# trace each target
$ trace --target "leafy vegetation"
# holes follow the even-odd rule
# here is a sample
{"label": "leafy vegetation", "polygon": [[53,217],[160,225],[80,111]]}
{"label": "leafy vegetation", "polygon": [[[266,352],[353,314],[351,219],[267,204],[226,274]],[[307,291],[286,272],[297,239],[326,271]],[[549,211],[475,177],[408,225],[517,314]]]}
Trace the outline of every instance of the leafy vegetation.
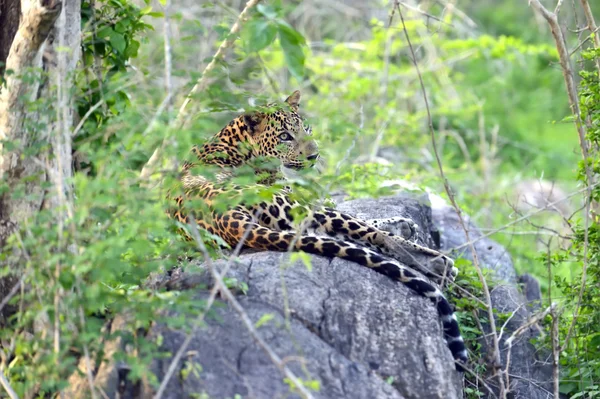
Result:
{"label": "leafy vegetation", "polygon": [[[169,270],[188,255],[198,256],[196,248],[181,239],[165,213],[165,191],[173,186],[181,163],[190,148],[218,131],[239,109],[250,109],[300,87],[304,92],[302,111],[313,126],[327,163],[320,177],[312,171],[289,178],[299,197],[325,199],[329,193],[342,190],[352,198],[385,195],[394,192],[394,184],[410,181],[416,189],[425,187],[446,197],[443,179],[439,175],[427,123],[430,109],[440,157],[459,205],[486,231],[509,225],[493,237],[509,249],[519,273],[527,272],[540,279],[546,302],[559,300],[564,309],[560,323],[561,342],[569,338],[561,353],[561,392],[572,398],[600,397],[600,314],[598,310],[600,275],[598,218],[585,221],[574,195],[567,216],[574,231],[567,249],[559,248],[556,235],[548,242],[547,229],[570,235],[562,216],[536,215],[514,224],[515,218],[532,209],[516,204],[520,182],[550,180],[568,194],[587,184],[586,165],[596,177],[600,172],[599,159],[582,161],[561,74],[557,67],[557,52],[546,27],[537,24],[525,1],[512,0],[490,7],[493,1],[462,1],[460,14],[434,6],[427,11],[439,21],[405,9],[406,25],[422,74],[417,75],[399,18],[344,18],[324,6],[315,18],[302,19],[303,3],[275,1],[261,4],[250,15],[230,53],[217,64],[204,91],[193,98],[184,126],[172,127],[177,113],[165,104],[180,103],[165,96],[166,90],[182,99],[192,87],[237,15],[229,4],[204,4],[195,14],[179,7],[170,15],[161,6],[140,8],[127,0],[83,1],[82,6],[82,61],[76,79],[78,92],[74,94],[81,125],[74,137],[76,173],[73,183],[76,204],[65,228],[53,225],[50,211],[41,211],[14,237],[0,255],[1,276],[16,272],[28,287],[9,302],[17,310],[0,333],[2,343],[1,366],[18,395],[49,396],[67,386],[67,380],[84,356],[99,364],[105,343],[119,335],[133,347],[125,359],[131,370],[128,377],[158,383],[148,369],[149,359],[161,355],[143,333],[154,322],[190,329],[189,319],[204,311],[205,305],[184,292],[157,290],[147,284],[148,275]],[[456,265],[464,271],[458,283],[475,296],[451,292],[466,338],[475,354],[480,350],[482,286],[471,264],[461,259]],[[600,58],[599,49],[589,48],[582,53],[580,92],[582,110],[589,125],[588,139],[597,147],[600,136],[600,84],[594,62]],[[138,177],[143,165],[166,138],[165,152],[155,181],[164,183],[150,189]],[[172,84],[164,90],[166,62],[161,22],[167,17],[179,28],[169,37]],[[106,328],[106,321],[118,313],[128,315],[125,328],[116,333]],[[478,397],[483,389],[475,378],[464,387],[468,397]],[[259,201],[281,185],[243,199]],[[184,369],[185,376],[203,372],[190,362]],[[244,292],[248,287],[234,279],[225,283]],[[211,257],[221,256],[219,245],[208,245]],[[257,181],[252,172],[238,177],[245,183]],[[429,104],[422,101],[421,78],[428,94]],[[305,387],[318,391],[319,381],[309,380]],[[592,191],[593,201],[600,202],[600,186]],[[309,268],[310,259],[300,254],[295,257]],[[474,371],[483,376],[487,366],[481,362]],[[216,238],[203,231],[201,236],[214,244]],[[581,271],[585,263],[587,279],[583,288]],[[165,311],[176,308],[179,318]]]}

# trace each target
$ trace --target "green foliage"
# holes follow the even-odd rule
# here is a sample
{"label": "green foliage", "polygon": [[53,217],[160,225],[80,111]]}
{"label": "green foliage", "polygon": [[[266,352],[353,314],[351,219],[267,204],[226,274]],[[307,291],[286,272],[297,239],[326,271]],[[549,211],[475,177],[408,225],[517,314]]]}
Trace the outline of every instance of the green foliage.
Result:
{"label": "green foliage", "polygon": [[[488,321],[483,286],[476,269],[472,262],[464,258],[456,259],[455,266],[461,270],[454,284],[448,287],[447,297],[455,306],[455,312],[461,329],[461,333],[469,351],[469,358],[476,361],[471,366],[473,373],[465,374],[465,399],[475,399],[481,397],[486,390],[480,386],[481,382],[478,377],[486,374],[486,363],[477,360],[483,357],[482,347],[484,342],[482,338],[485,332],[481,330],[482,325],[486,325]],[[486,281],[490,281],[488,270],[483,270]]]}
{"label": "green foliage", "polygon": [[[569,262],[576,265],[577,272],[571,279],[555,275],[555,283],[565,301],[565,316],[561,319],[560,330],[561,344],[569,336],[569,341],[564,344],[560,359],[561,363],[561,379],[560,392],[572,398],[594,398],[600,395],[597,382],[600,378],[600,333],[598,329],[600,322],[600,288],[600,228],[598,216],[594,216],[587,220],[574,220],[572,244],[568,251],[556,252],[542,257],[552,270],[558,265]],[[596,69],[581,71],[580,94],[580,105],[583,119],[587,120],[588,133],[587,137],[592,144],[593,157],[579,163],[578,179],[585,184],[589,184],[587,169],[595,182],[600,174],[597,151],[600,135],[600,80]],[[600,50],[588,50],[581,53],[585,60],[594,61],[600,59]],[[600,189],[596,186],[591,189],[589,200],[597,202],[600,198]],[[586,270],[586,279],[582,275],[584,266]]]}
{"label": "green foliage", "polygon": [[[76,150],[92,168],[92,173],[79,172],[73,181],[75,205],[67,226],[57,226],[48,212],[39,213],[0,256],[1,274],[17,271],[31,290],[12,299],[12,306],[27,308],[10,320],[12,328],[0,331],[0,338],[11,344],[2,360],[5,373],[19,394],[35,392],[48,395],[65,386],[86,348],[95,364],[101,361],[104,341],[115,338],[106,330],[106,321],[117,313],[131,315],[122,334],[137,355],[124,358],[132,370],[129,377],[155,379],[146,370],[151,358],[164,355],[156,352],[159,341],[149,342],[142,333],[156,320],[177,328],[189,328],[191,317],[203,311],[205,304],[182,293],[151,289],[146,284],[146,276],[173,268],[184,255],[200,256],[194,247],[175,234],[176,228],[165,216],[164,190],[142,188],[137,178],[141,167],[164,138],[168,138],[161,171],[166,187],[172,187],[178,170],[170,160],[185,158],[189,148],[217,132],[235,114],[274,99],[290,88],[303,88],[302,111],[313,126],[327,164],[318,178],[312,170],[289,178],[298,201],[324,200],[333,191],[342,190],[352,198],[392,194],[401,180],[410,180],[416,187],[427,186],[440,194],[443,190],[430,144],[427,111],[406,39],[397,18],[389,30],[386,22],[368,21],[363,34],[345,37],[341,31],[365,23],[331,18],[335,27],[316,34],[292,18],[300,4],[275,1],[257,6],[239,34],[241,39],[211,73],[209,86],[191,100],[188,125],[174,133],[167,124],[172,115],[157,112],[165,96],[154,80],[163,75],[163,36],[153,32],[148,17],[162,17],[150,7],[140,9],[125,0],[86,1],[82,2],[83,62],[76,79],[78,92],[74,95],[83,126],[74,139]],[[461,31],[459,17],[453,14],[434,26],[407,17],[406,26],[416,52],[428,98],[441,159],[461,207],[488,229],[514,220],[505,198],[518,180],[542,175],[562,180],[569,189],[578,157],[576,134],[571,123],[555,123],[569,112],[561,76],[554,67],[558,55],[544,33],[532,28],[533,19],[521,0],[491,7],[488,0],[466,2],[482,30]],[[572,343],[562,355],[563,393],[576,397],[595,392],[600,375],[597,324],[599,268],[597,261],[599,235],[595,220],[589,231],[588,283]],[[226,38],[235,13],[208,3],[202,9],[215,20],[174,13],[171,18],[181,32],[171,43],[176,95],[188,92],[221,40]],[[570,251],[539,258],[536,238],[508,234],[493,236],[508,247],[518,268],[544,278],[550,264],[556,283],[541,279],[544,292],[560,289],[570,309],[574,308],[581,289],[579,276],[571,273],[581,269],[583,252],[581,223]],[[459,280],[449,291],[473,360],[481,358],[480,325],[486,322],[480,280],[470,262],[458,260]],[[600,134],[600,92],[596,74],[583,72],[581,109],[592,123],[588,138],[597,144]],[[246,187],[241,196],[218,198],[224,209],[240,202],[255,203],[271,197],[284,183],[257,190],[258,177],[248,168],[240,170],[233,183]],[[201,230],[211,256],[218,257],[223,241]],[[187,361],[180,373],[183,380],[203,375],[199,365]],[[464,390],[468,398],[481,397],[480,381],[472,377]],[[226,286],[244,293],[249,289],[243,281],[225,278]],[[52,98],[29,106],[53,113]],[[300,260],[311,271],[310,257],[298,252],[289,261]],[[214,169],[200,168],[193,172],[214,180]],[[318,392],[320,383],[307,377],[302,384]],[[273,321],[268,313],[256,322],[256,328]],[[583,55],[589,65],[599,54],[590,50]],[[28,121],[30,130],[43,131],[39,121]],[[485,363],[474,364],[476,374],[485,375]],[[600,170],[597,159],[587,161],[596,175]],[[197,212],[202,210],[198,202],[190,201],[185,205]],[[561,336],[565,338],[569,318],[561,323]],[[508,233],[518,233],[525,225],[517,224]],[[543,224],[546,216],[531,221]],[[600,200],[597,187],[592,196]]]}
{"label": "green foliage", "polygon": [[76,97],[79,116],[84,119],[84,125],[74,141],[75,150],[84,143],[91,143],[93,149],[102,147],[106,142],[121,141],[119,134],[107,134],[106,129],[107,121],[123,112],[131,105],[128,86],[125,82],[130,61],[138,56],[141,37],[153,27],[142,20],[145,15],[157,15],[148,7],[142,10],[127,0],[85,0],[81,5],[82,31],[82,67],[76,79],[80,92]]}
{"label": "green foliage", "polygon": [[[29,306],[12,321],[14,329],[2,329],[2,339],[13,342],[14,352],[7,354],[11,360],[6,372],[20,395],[34,389],[43,392],[51,392],[62,387],[66,378],[72,373],[79,357],[72,349],[86,346],[90,353],[101,356],[103,340],[111,338],[104,327],[104,319],[115,314],[132,314],[136,316],[126,323],[130,332],[148,328],[153,321],[161,320],[174,326],[182,327],[186,314],[192,315],[202,309],[202,304],[182,294],[156,292],[142,286],[149,272],[167,270],[173,266],[176,258],[186,251],[180,240],[169,233],[169,224],[160,201],[138,186],[137,179],[119,162],[114,159],[108,166],[101,161],[107,154],[101,153],[91,161],[98,162],[99,168],[96,178],[78,175],[75,181],[77,206],[68,226],[52,225],[52,215],[42,211],[19,240],[13,240],[14,256],[10,250],[3,253],[1,263],[20,266],[30,290],[15,299]],[[153,346],[146,345],[144,336],[132,335],[127,337],[139,352],[138,356],[127,360],[138,378],[146,374],[147,357],[156,352]],[[161,316],[163,309],[175,307],[182,312],[179,318]],[[34,330],[34,341],[30,336],[31,327],[45,318],[48,324]],[[52,350],[58,337],[59,351]],[[115,151],[112,145],[105,151]]]}
{"label": "green foliage", "polygon": [[304,69],[305,59],[304,48],[306,44],[305,38],[300,34],[287,22],[281,18],[282,11],[280,7],[276,8],[268,5],[260,4],[256,7],[259,15],[248,23],[243,30],[242,37],[246,49],[249,53],[261,51],[273,43],[277,36],[288,68],[293,77],[301,81],[304,76]]}

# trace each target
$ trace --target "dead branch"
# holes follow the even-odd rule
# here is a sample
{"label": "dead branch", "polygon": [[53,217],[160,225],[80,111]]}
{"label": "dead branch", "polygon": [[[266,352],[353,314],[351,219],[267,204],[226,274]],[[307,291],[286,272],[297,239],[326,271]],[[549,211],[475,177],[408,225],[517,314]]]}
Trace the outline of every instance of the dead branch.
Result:
{"label": "dead branch", "polygon": [[[558,13],[562,0],[559,1],[554,12],[550,12],[541,4],[539,0],[528,0],[531,6],[546,19],[554,38],[556,47],[558,51],[559,60],[564,79],[569,102],[578,134],[581,152],[584,162],[585,173],[587,178],[585,203],[584,234],[583,266],[582,270],[581,285],[578,300],[571,323],[564,341],[563,349],[568,344],[578,317],[586,282],[588,262],[589,234],[589,226],[592,191],[592,187],[594,184],[593,174],[588,163],[590,147],[586,137],[587,132],[585,123],[582,119],[577,88],[573,71],[565,38],[558,20]],[[587,2],[582,0],[582,4]]]}
{"label": "dead branch", "polygon": [[[181,106],[175,121],[171,124],[173,128],[178,128],[182,127],[186,116],[186,108],[191,101],[193,96],[201,92],[207,87],[208,83],[207,77],[217,64],[220,59],[222,59],[227,49],[230,48],[235,41],[240,30],[243,24],[246,20],[251,9],[257,5],[262,0],[249,0],[232,27],[226,39],[222,42],[217,51],[213,56],[210,62],[205,68],[201,76],[188,94],[185,100]],[[166,137],[160,146],[156,148],[148,161],[142,169],[140,176],[142,180],[148,179],[152,173],[161,156],[166,143]]]}
{"label": "dead branch", "polygon": [[[411,58],[418,76],[427,113],[429,130],[434,151],[441,178],[443,180],[445,189],[458,217],[461,227],[464,232],[467,241],[471,242],[468,230],[464,222],[461,211],[456,202],[452,191],[445,176],[442,163],[437,148],[432,118],[426,91],[414,50],[409,36],[406,27],[402,11],[398,0],[396,0],[394,5],[397,10],[402,23],[402,27],[411,53]],[[492,347],[494,360],[492,366],[494,370],[494,375],[497,375],[500,389],[500,398],[505,398],[506,394],[503,379],[498,371],[501,366],[499,343],[495,322],[489,288],[479,264],[477,253],[473,244],[469,244],[473,259],[473,263],[476,269],[485,297],[487,310],[492,338]]]}
{"label": "dead branch", "polygon": [[511,347],[516,338],[517,338],[521,335],[528,329],[532,326],[540,321],[548,315],[556,310],[557,306],[554,302],[549,307],[542,312],[536,314],[531,317],[528,322],[522,325],[513,332],[509,338],[505,341],[504,346]]}
{"label": "dead branch", "polygon": [[11,386],[9,382],[6,378],[2,370],[0,370],[0,383],[7,393],[10,398],[11,399],[19,399],[19,397],[16,393]]}
{"label": "dead branch", "polygon": [[[539,0],[528,0],[531,6],[546,19],[554,38],[559,57],[559,61],[564,78],[570,106],[575,119],[576,126],[578,133],[583,157],[587,160],[589,152],[589,145],[586,139],[586,130],[581,118],[581,113],[579,105],[579,100],[577,88],[567,46],[564,35],[559,23],[557,14],[549,11],[541,4]],[[589,183],[592,183],[590,178]]]}
{"label": "dead branch", "polygon": [[554,398],[559,398],[560,393],[559,389],[560,385],[559,365],[559,358],[561,349],[559,341],[559,316],[554,308],[551,313],[552,317],[552,328],[551,332],[552,340],[552,348],[553,360],[552,364],[553,368],[553,384]]}
{"label": "dead branch", "polygon": [[[587,28],[590,33],[591,37],[593,37],[594,46],[596,49],[600,49],[600,37],[597,33],[599,28],[597,26],[589,4],[589,0],[580,0],[583,9],[587,24]],[[596,59],[596,68],[600,76],[600,59]]]}
{"label": "dead branch", "polygon": [[[487,232],[472,240],[458,246],[451,248],[451,250],[456,250],[461,249],[483,239],[503,231],[512,226],[530,218],[535,215],[553,208],[556,205],[569,199],[570,198],[582,193],[583,192],[588,190],[588,186],[583,188],[575,191],[565,197],[555,201],[547,203],[548,204],[522,216],[498,228],[490,230]],[[589,187],[591,188],[597,187],[600,183],[596,183],[592,185]]]}

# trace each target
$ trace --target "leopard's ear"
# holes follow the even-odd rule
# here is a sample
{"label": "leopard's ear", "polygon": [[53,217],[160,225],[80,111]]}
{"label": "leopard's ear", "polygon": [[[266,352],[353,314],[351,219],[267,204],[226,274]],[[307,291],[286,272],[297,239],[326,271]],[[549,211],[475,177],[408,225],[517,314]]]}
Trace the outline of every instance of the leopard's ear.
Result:
{"label": "leopard's ear", "polygon": [[261,126],[267,115],[265,112],[256,111],[252,111],[247,113],[243,115],[243,120],[248,128],[249,133],[253,136],[261,131]]}
{"label": "leopard's ear", "polygon": [[301,94],[299,90],[296,90],[284,101],[294,109],[298,109],[300,104]]}

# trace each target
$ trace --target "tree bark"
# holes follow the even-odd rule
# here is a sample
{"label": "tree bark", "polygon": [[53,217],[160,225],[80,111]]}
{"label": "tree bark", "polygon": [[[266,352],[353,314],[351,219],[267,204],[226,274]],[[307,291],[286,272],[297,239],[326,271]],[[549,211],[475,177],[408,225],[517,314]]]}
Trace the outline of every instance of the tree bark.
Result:
{"label": "tree bark", "polygon": [[11,44],[18,28],[21,11],[20,0],[0,0],[0,76],[4,75],[4,68],[9,52]]}
{"label": "tree bark", "polygon": [[[20,228],[41,209],[52,209],[55,226],[61,227],[71,213],[71,135],[74,114],[73,97],[73,73],[80,58],[80,0],[65,0],[65,6],[58,0],[22,0],[20,6],[22,15],[6,61],[6,70],[12,73],[5,75],[6,85],[0,92],[0,253],[8,237]],[[15,277],[0,280],[0,298],[4,298],[17,281]],[[6,2],[14,0],[0,0]]]}

